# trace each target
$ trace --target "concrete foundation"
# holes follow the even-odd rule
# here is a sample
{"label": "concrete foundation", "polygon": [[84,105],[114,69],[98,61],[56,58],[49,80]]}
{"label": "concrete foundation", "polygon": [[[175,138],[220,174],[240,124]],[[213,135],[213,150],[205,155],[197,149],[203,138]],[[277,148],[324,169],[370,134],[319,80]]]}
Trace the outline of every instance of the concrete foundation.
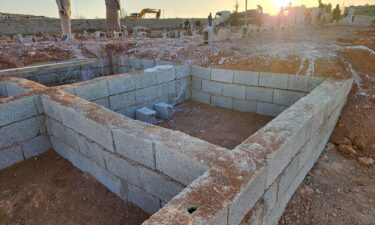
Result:
{"label": "concrete foundation", "polygon": [[[302,77],[285,74],[225,70],[195,66],[169,66],[143,71],[143,69],[166,63],[132,58],[127,56],[116,56],[103,66],[111,73],[79,83],[48,88],[28,80],[1,76],[0,90],[3,97],[0,101],[0,168],[5,168],[15,163],[42,152],[51,147],[78,168],[90,174],[115,194],[133,203],[145,211],[154,214],[144,225],[179,224],[233,225],[246,224],[276,224],[294,192],[316,161],[325,147],[346,101],[346,97],[352,85],[352,80],[328,81],[315,77]],[[133,120],[137,109],[144,107],[152,108],[157,103],[163,102],[173,105],[190,98],[197,101],[219,107],[268,115],[277,117],[234,149],[229,150],[179,132]],[[78,66],[76,61],[65,66],[61,64],[1,71],[0,75],[6,74],[36,80],[49,69],[65,71]],[[82,81],[82,71],[95,71],[92,66],[102,62],[95,61],[83,65],[79,63],[78,81]],[[110,76],[113,72],[124,74]],[[62,78],[57,75],[53,75],[57,80]]]}

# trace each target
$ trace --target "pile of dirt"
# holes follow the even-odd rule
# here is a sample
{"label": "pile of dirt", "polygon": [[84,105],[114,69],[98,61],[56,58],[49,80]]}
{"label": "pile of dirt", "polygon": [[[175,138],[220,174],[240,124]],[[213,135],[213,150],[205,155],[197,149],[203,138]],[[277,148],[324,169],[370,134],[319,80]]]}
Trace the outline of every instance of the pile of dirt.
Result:
{"label": "pile of dirt", "polygon": [[75,168],[67,161],[58,156],[55,152],[50,151],[40,156],[27,160],[4,170],[0,170],[0,224],[15,225],[23,224],[34,225],[46,224],[83,225],[103,225],[108,224],[139,225],[147,219],[149,215],[127,202],[120,199],[89,175],[81,172]]}

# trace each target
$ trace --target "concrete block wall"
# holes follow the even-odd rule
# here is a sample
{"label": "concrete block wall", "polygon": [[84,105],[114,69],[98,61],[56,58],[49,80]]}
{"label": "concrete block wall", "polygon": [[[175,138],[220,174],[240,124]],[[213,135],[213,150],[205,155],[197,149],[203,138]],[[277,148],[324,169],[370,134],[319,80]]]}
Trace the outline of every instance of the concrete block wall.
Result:
{"label": "concrete block wall", "polygon": [[[72,94],[103,106],[111,110],[131,118],[135,118],[135,110],[144,107],[153,108],[154,104],[162,102],[168,103],[173,105],[191,98],[191,80],[189,66],[180,66],[172,67],[168,68],[145,71],[140,71],[132,73],[110,76],[72,85],[64,86],[65,90]],[[149,65],[153,67],[153,63]]]}
{"label": "concrete block wall", "polygon": [[48,150],[51,146],[49,138],[45,130],[45,117],[40,103],[40,95],[35,93],[28,94],[27,92],[33,92],[33,90],[19,84],[21,82],[25,84],[33,82],[25,81],[20,81],[20,79],[8,78],[0,78],[1,92],[4,98],[0,100],[0,169],[3,169],[26,159],[40,154]]}
{"label": "concrete block wall", "polygon": [[[167,155],[159,159],[158,154],[160,146],[164,145],[162,140],[157,140],[158,133],[165,129],[130,119],[62,91],[58,90],[54,93],[42,94],[42,102],[47,119],[47,130],[51,140],[53,149],[82,171],[89,173],[110,190],[122,198],[130,201],[148,213],[154,213],[185,188],[187,184],[198,177],[207,170],[206,166],[196,159],[185,157],[183,162],[191,169],[181,168],[175,168],[171,173],[169,169],[174,167],[174,163],[167,160]],[[165,135],[173,139],[174,131],[169,131]],[[170,165],[166,171],[163,166],[166,163]],[[180,176],[184,173],[188,173],[188,176]],[[164,147],[162,151],[170,151]]]}
{"label": "concrete block wall", "polygon": [[[276,225],[281,217],[289,201],[292,197],[294,193],[319,158],[319,157],[326,147],[328,141],[334,129],[342,109],[346,102],[346,97],[351,88],[352,80],[349,80],[338,85],[326,82],[317,88],[305,98],[304,98],[288,109],[262,130],[270,130],[274,127],[279,127],[283,120],[289,121],[293,118],[300,121],[305,121],[303,129],[301,126],[300,133],[296,134],[294,139],[288,147],[284,149],[279,148],[280,154],[289,155],[285,160],[281,161],[281,157],[275,158],[275,166],[277,159],[279,167],[269,170],[269,176],[273,179],[269,179],[266,185],[266,190],[263,195],[249,212],[247,217],[241,223],[241,225]],[[305,113],[303,109],[305,106],[313,107],[311,115],[300,120],[297,115]]]}
{"label": "concrete block wall", "polygon": [[90,59],[88,60],[79,60],[56,63],[41,65],[12,69],[4,70],[0,71],[0,76],[9,76],[28,79],[39,83],[48,86],[54,86],[90,80],[98,77],[111,75],[112,71],[112,66],[108,59]]}
{"label": "concrete block wall", "polygon": [[[202,176],[196,180],[171,202],[142,225],[175,224],[250,225],[276,225],[292,195],[321,154],[325,147],[338,119],[354,80],[345,81],[325,81],[309,94],[301,99],[256,133],[250,137],[234,150],[230,151],[230,158],[227,163],[225,154],[221,155],[220,160],[209,161],[211,168]],[[192,205],[197,210],[189,214],[186,209]],[[215,192],[217,197],[213,197]]]}
{"label": "concrete block wall", "polygon": [[276,116],[303,97],[323,81],[323,79],[318,77],[306,77],[284,74],[244,71],[237,71],[202,67],[198,66],[192,66],[192,99],[204,103],[245,112],[255,112],[263,115]]}

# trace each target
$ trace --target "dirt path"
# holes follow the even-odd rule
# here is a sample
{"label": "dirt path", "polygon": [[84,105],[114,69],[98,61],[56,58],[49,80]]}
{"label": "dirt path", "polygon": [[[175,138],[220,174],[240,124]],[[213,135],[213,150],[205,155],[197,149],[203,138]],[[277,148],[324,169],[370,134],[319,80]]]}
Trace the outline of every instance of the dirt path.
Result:
{"label": "dirt path", "polygon": [[69,225],[139,225],[148,218],[148,215],[139,209],[116,196],[90,176],[81,172],[75,168],[67,161],[58,156],[55,152],[50,151],[37,158],[30,159],[15,165],[7,169],[0,171],[0,224],[9,225],[18,225],[22,224],[33,225],[54,225],[58,224]]}
{"label": "dirt path", "polygon": [[232,110],[215,107],[193,101],[187,101],[177,107],[177,108],[172,120],[163,122],[159,125],[163,127],[175,130],[178,130],[190,135],[206,141],[229,149],[233,149],[258,130],[267,124],[273,117],[258,115],[254,113],[243,113]]}

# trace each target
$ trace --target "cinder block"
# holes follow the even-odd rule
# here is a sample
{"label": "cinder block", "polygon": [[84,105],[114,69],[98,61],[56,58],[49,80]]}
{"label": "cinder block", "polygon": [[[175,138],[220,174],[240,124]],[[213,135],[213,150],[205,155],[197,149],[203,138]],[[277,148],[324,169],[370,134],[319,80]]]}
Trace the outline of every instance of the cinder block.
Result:
{"label": "cinder block", "polygon": [[192,68],[191,65],[185,65],[181,66],[175,67],[176,71],[176,79],[186,78],[191,76],[192,72],[192,70],[191,72]]}
{"label": "cinder block", "polygon": [[109,96],[107,80],[101,80],[97,81],[93,81],[86,85],[77,87],[75,88],[77,96],[85,99],[89,101],[91,101],[103,98]]}
{"label": "cinder block", "polygon": [[15,96],[19,95],[23,93],[25,93],[26,90],[25,89],[21,87],[16,84],[9,82],[5,82],[5,84],[8,96]]}
{"label": "cinder block", "polygon": [[[113,142],[111,131],[109,127],[99,121],[92,120],[87,117],[82,113],[72,108],[67,108],[63,114],[63,123],[64,125],[94,141],[98,144],[102,146],[110,151],[114,151]],[[95,113],[94,111],[90,113]]]}
{"label": "cinder block", "polygon": [[279,194],[279,198],[281,198],[281,195],[285,194],[289,186],[297,175],[299,171],[300,157],[298,154],[297,156],[292,159],[291,163],[287,166],[283,172],[280,177],[279,189],[278,194]]}
{"label": "cinder block", "polygon": [[211,79],[211,68],[209,68],[198,66],[193,65],[192,68],[192,75],[193,77],[197,77],[202,79],[209,80]]}
{"label": "cinder block", "polygon": [[284,89],[288,89],[289,75],[285,74],[270,73],[264,72],[262,72],[260,73],[259,86],[275,88]]}
{"label": "cinder block", "polygon": [[200,78],[196,77],[192,77],[192,88],[198,90],[202,90],[202,81],[204,81]]}
{"label": "cinder block", "polygon": [[76,167],[82,171],[90,174],[111,191],[120,197],[120,198],[125,199],[125,191],[123,186],[121,180],[110,174],[105,169],[73,149],[68,146],[55,137],[51,137],[51,141],[53,148],[58,154],[72,163]]}
{"label": "cinder block", "polygon": [[238,99],[246,99],[246,88],[245,86],[241,86],[236,84],[223,84],[223,92],[222,92],[224,96],[230,97]]}
{"label": "cinder block", "polygon": [[305,96],[305,93],[301,92],[289,91],[285,90],[281,90],[275,89],[274,92],[273,103],[280,105],[290,106],[292,105],[300,99]]}
{"label": "cinder block", "polygon": [[228,83],[233,83],[233,80],[234,72],[230,70],[219,69],[213,68],[211,74],[211,80],[216,81]]}
{"label": "cinder block", "polygon": [[136,111],[136,119],[146,123],[155,124],[156,122],[155,115],[156,117],[157,112],[146,107],[142,107],[144,108],[138,109]]}
{"label": "cinder block", "polygon": [[210,168],[203,163],[179,152],[174,149],[171,149],[162,143],[160,142],[155,142],[156,169],[162,172],[173,179],[187,186],[204,173]]}
{"label": "cinder block", "polygon": [[157,86],[158,90],[158,97],[161,97],[176,93],[176,81],[169,81],[171,82],[167,82],[160,84]]}
{"label": "cinder block", "polygon": [[267,170],[263,169],[255,172],[252,178],[230,204],[229,209],[228,220],[228,224],[240,224],[240,223],[244,217],[251,209],[256,203],[260,197],[264,194],[267,178]]}
{"label": "cinder block", "polygon": [[157,84],[158,83],[157,78],[156,72],[144,72],[143,74],[139,74],[135,76],[136,81],[136,89],[139,89],[152,86]]}
{"label": "cinder block", "polygon": [[245,71],[234,71],[234,78],[233,83],[248,85],[257,86],[259,85],[259,72]]}
{"label": "cinder block", "polygon": [[41,94],[37,94],[33,96],[34,100],[37,110],[38,114],[43,114],[44,112],[43,104],[42,103],[41,98]]}
{"label": "cinder block", "polygon": [[211,104],[214,106],[222,107],[223,108],[227,108],[229,109],[233,108],[232,102],[232,98],[226,97],[215,95],[214,94],[211,98]]}
{"label": "cinder block", "polygon": [[158,86],[150,86],[152,87],[143,88],[145,89],[140,89],[136,90],[136,102],[137,104],[152,100],[152,99],[157,98],[158,94]]}
{"label": "cinder block", "polygon": [[76,134],[78,141],[79,149],[75,149],[78,150],[83,155],[87,157],[98,164],[105,168],[104,155],[104,148],[92,141],[88,139],[81,135]]}
{"label": "cinder block", "polygon": [[287,107],[270,103],[257,102],[257,114],[271,116],[277,116],[284,111]]}
{"label": "cinder block", "polygon": [[45,123],[44,116],[37,116],[29,119],[25,120],[5,126],[0,128],[0,149],[2,148],[6,148],[14,145],[15,144],[28,140],[37,136],[44,132],[44,127]]}
{"label": "cinder block", "polygon": [[24,160],[21,146],[14,146],[16,147],[11,147],[6,149],[0,150],[0,170],[8,167],[16,163]]}
{"label": "cinder block", "polygon": [[278,198],[278,189],[279,179],[276,179],[274,183],[266,190],[263,196],[264,202],[264,216],[268,216],[274,208],[276,205]]}
{"label": "cinder block", "polygon": [[109,98],[105,97],[107,98],[104,98],[93,101],[93,103],[100,105],[108,109],[111,109],[110,105]]}
{"label": "cinder block", "polygon": [[134,76],[130,76],[126,77],[122,76],[120,77],[116,77],[108,79],[108,83],[109,93],[111,95],[132,91],[136,89],[136,82],[138,81]]}
{"label": "cinder block", "polygon": [[136,101],[136,91],[130,91],[132,92],[128,92],[115,95],[109,97],[110,104],[111,108],[111,110],[117,110],[125,108],[132,105],[135,105]]}
{"label": "cinder block", "polygon": [[257,105],[256,101],[247,100],[243,100],[233,99],[233,109],[237,111],[244,112],[257,112]]}
{"label": "cinder block", "polygon": [[192,93],[192,99],[195,101],[202,102],[200,103],[210,104],[211,99],[211,95],[210,94],[195,90],[193,90]]}
{"label": "cinder block", "polygon": [[159,118],[167,120],[171,119],[173,116],[173,106],[169,104],[167,104],[163,102],[156,104],[154,104],[154,110],[158,113],[155,115]]}
{"label": "cinder block", "polygon": [[8,97],[8,95],[6,89],[5,82],[4,81],[0,81],[0,96],[4,97]]}
{"label": "cinder block", "polygon": [[164,201],[168,202],[185,188],[181,185],[168,179],[160,174],[145,168],[140,168],[140,177],[141,187],[142,187],[148,192],[152,194],[158,198]]}
{"label": "cinder block", "polygon": [[105,153],[104,156],[108,171],[113,174],[124,180],[127,184],[128,183],[135,185],[140,186],[139,173],[139,166],[135,163],[125,159],[121,158],[120,156],[109,153]]}
{"label": "cinder block", "polygon": [[274,89],[269,88],[259,87],[249,86],[251,87],[247,87],[247,99],[257,101],[268,102],[272,102]]}
{"label": "cinder block", "polygon": [[324,79],[323,77],[310,77],[309,81],[308,82],[308,90],[309,92],[313,90],[321,84],[323,84],[321,83],[325,80]]}
{"label": "cinder block", "polygon": [[191,79],[189,78],[183,78],[176,81],[176,92],[177,96],[176,103],[179,103],[185,100],[191,99]]}
{"label": "cinder block", "polygon": [[26,97],[9,102],[1,104],[0,105],[0,127],[3,126],[32,117],[38,114],[36,106],[34,100],[33,96],[30,96]]}
{"label": "cinder block", "polygon": [[306,76],[292,75],[290,77],[289,75],[288,88],[288,89],[294,91],[298,91],[307,92],[308,90],[308,86],[309,80],[310,78]]}
{"label": "cinder block", "polygon": [[152,169],[155,169],[155,161],[152,142],[148,137],[144,137],[140,134],[135,132],[132,133],[127,130],[123,129],[113,129],[113,134],[116,151],[119,154],[124,157],[135,161],[143,165]]}
{"label": "cinder block", "polygon": [[221,95],[222,93],[222,83],[218,82],[216,82],[208,80],[203,80],[202,83],[202,91],[208,93]]}
{"label": "cinder block", "polygon": [[51,143],[49,137],[45,135],[40,135],[42,136],[39,136],[30,140],[26,141],[22,143],[22,148],[24,155],[25,159],[39,155],[47,151],[51,148]]}
{"label": "cinder block", "polygon": [[176,72],[174,67],[166,69],[161,69],[156,72],[157,74],[157,79],[159,84],[175,80],[176,78]]}
{"label": "cinder block", "polygon": [[155,213],[159,210],[161,206],[160,204],[160,200],[143,190],[133,185],[129,185],[128,201],[134,204],[146,212],[150,214],[154,214]]}
{"label": "cinder block", "polygon": [[145,59],[141,59],[141,63],[142,63],[144,69],[152,68],[156,65],[155,60]]}

